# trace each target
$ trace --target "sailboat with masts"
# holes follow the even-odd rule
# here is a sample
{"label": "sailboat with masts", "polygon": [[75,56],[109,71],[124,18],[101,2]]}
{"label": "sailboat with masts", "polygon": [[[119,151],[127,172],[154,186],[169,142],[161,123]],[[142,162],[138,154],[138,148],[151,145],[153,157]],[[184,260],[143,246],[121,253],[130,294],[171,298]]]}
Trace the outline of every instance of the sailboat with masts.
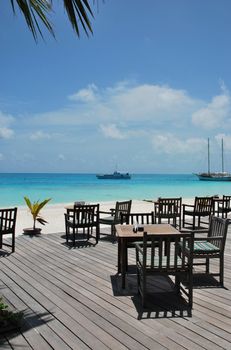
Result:
{"label": "sailboat with masts", "polygon": [[210,150],[209,137],[208,140],[208,172],[201,173],[195,174],[199,179],[199,180],[210,181],[231,181],[231,174],[224,171],[224,155],[223,138],[221,141],[222,159],[222,171],[220,172],[210,172]]}

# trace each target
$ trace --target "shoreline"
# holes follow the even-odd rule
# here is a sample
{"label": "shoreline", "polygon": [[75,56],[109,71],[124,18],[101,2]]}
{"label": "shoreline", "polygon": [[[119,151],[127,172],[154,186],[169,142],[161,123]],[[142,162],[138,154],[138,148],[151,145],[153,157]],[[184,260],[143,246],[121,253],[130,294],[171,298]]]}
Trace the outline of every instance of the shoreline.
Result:
{"label": "shoreline", "polygon": [[[57,233],[65,233],[65,229],[64,214],[67,206],[73,205],[73,201],[68,203],[63,203],[49,204],[41,210],[41,216],[49,222],[44,226],[37,223],[36,227],[42,228],[42,234]],[[23,229],[32,226],[32,218],[28,208],[25,206],[18,206],[18,211],[16,225],[16,236],[19,236],[23,234]],[[153,202],[149,202],[145,200],[137,200],[132,200],[132,205],[131,212],[149,212],[154,210]],[[114,201],[104,201],[98,202],[100,205],[100,210],[107,211],[115,207],[116,200]],[[192,204],[195,198],[182,198],[182,203]],[[91,202],[92,204],[97,203],[95,202]]]}

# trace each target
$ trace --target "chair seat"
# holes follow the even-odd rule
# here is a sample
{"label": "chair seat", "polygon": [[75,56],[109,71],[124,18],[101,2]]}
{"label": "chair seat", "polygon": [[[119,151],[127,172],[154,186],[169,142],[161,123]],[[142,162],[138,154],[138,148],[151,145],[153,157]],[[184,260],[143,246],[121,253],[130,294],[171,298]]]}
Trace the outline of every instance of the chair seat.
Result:
{"label": "chair seat", "polygon": [[[87,219],[85,223],[84,221],[80,224],[78,224],[79,229],[80,228],[83,228],[92,227],[92,226],[97,224],[97,221],[88,222]],[[76,222],[75,224],[73,220],[67,220],[67,224],[71,227],[73,228],[76,227]]]}
{"label": "chair seat", "polygon": [[213,252],[215,253],[220,251],[220,249],[216,247],[216,246],[209,242],[205,241],[198,241],[194,242],[194,253],[213,253]]}
{"label": "chair seat", "polygon": [[[196,254],[216,253],[220,252],[220,249],[216,247],[216,246],[211,243],[207,241],[194,241],[193,249],[193,253]],[[181,246],[181,243],[180,244]]]}
{"label": "chair seat", "polygon": [[120,222],[121,221],[117,220],[118,221],[117,223],[114,216],[107,216],[109,217],[100,218],[99,221],[100,223],[105,224],[116,224]]}

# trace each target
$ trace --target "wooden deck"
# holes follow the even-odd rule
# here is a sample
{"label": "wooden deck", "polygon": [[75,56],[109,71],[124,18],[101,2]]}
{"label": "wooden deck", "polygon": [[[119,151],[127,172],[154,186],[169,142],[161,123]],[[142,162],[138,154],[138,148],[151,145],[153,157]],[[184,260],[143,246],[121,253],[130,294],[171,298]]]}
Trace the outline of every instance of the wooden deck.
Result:
{"label": "wooden deck", "polygon": [[[110,349],[150,349],[154,350],[163,349],[199,349],[231,349],[231,241],[229,233],[225,254],[225,289],[213,285],[212,281],[202,280],[194,290],[194,305],[191,316],[189,311],[182,300],[178,300],[169,293],[158,295],[150,301],[150,307],[146,310],[141,309],[136,287],[136,275],[131,275],[128,279],[127,288],[122,292],[120,278],[117,274],[117,244],[106,240],[101,240],[98,245],[71,249],[66,246],[63,234],[42,235],[34,238],[24,236],[18,237],[16,241],[16,252],[7,256],[0,255],[0,293],[16,310],[24,310],[24,323],[20,332],[15,332],[0,336],[0,349],[35,349],[39,350],[48,349],[62,350],[69,349],[95,349],[99,350]],[[160,280],[156,288],[165,288],[167,284]]]}

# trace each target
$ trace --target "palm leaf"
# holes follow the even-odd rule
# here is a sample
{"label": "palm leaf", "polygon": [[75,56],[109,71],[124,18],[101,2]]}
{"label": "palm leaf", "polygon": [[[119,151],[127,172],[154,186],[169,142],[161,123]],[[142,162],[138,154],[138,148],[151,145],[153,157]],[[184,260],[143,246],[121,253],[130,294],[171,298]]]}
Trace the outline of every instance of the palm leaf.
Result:
{"label": "palm leaf", "polygon": [[43,38],[42,32],[40,28],[40,26],[36,18],[37,15],[51,34],[54,36],[54,32],[52,27],[47,17],[47,16],[51,11],[51,4],[50,0],[11,0],[11,3],[14,14],[15,12],[15,1],[24,16],[24,17],[28,26],[32,33],[35,40],[37,41],[37,31]]}
{"label": "palm leaf", "polygon": [[[31,31],[36,42],[37,40],[38,32],[42,38],[43,36],[42,31],[40,27],[40,22],[42,22],[51,34],[54,36],[54,31],[51,23],[48,18],[48,15],[52,12],[53,6],[53,0],[10,0],[13,11],[15,14],[15,5],[16,3],[23,15],[29,28]],[[70,22],[74,30],[78,36],[80,36],[79,25],[79,21],[86,34],[93,33],[90,21],[88,16],[94,17],[91,8],[89,4],[89,0],[63,0],[64,7]],[[94,4],[95,0],[93,0]]]}

